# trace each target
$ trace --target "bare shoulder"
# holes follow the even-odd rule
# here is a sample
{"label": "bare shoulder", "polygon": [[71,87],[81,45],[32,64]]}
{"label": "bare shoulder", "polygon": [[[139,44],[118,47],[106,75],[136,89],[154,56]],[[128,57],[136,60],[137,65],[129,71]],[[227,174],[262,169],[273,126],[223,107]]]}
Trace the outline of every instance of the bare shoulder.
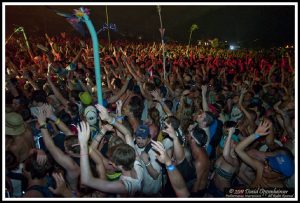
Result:
{"label": "bare shoulder", "polygon": [[42,193],[36,190],[30,190],[26,192],[23,197],[44,197]]}

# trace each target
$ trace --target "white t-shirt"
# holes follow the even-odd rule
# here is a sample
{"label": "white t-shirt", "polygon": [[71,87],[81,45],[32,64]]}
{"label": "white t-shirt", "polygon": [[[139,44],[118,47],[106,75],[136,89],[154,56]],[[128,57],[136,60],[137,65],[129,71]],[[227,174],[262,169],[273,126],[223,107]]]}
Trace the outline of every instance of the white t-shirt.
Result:
{"label": "white t-shirt", "polygon": [[165,149],[167,150],[173,147],[174,145],[173,140],[171,138],[167,137],[166,138],[162,140],[162,143]]}
{"label": "white t-shirt", "polygon": [[[160,190],[162,186],[162,179],[161,166],[159,162],[157,160],[155,151],[151,148],[148,153],[152,167],[160,174],[158,178],[155,180],[152,178],[147,169],[147,168],[144,163],[142,164],[144,169],[143,179],[142,186],[142,193],[148,195],[153,195],[157,194]],[[135,144],[135,149],[138,155],[142,155],[141,154],[144,150],[144,148],[140,148],[136,145]]]}
{"label": "white t-shirt", "polygon": [[120,178],[120,179],[123,183],[124,184],[129,196],[134,196],[136,192],[141,191],[142,187],[142,185],[144,169],[141,162],[136,160],[134,163],[134,168],[137,174],[137,179],[131,178],[133,177],[123,176],[123,174]]}

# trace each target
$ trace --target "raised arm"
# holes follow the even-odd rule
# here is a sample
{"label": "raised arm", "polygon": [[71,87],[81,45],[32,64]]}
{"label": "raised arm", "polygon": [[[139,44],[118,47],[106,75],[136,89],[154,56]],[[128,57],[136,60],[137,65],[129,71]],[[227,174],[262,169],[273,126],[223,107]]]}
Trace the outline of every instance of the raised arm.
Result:
{"label": "raised arm", "polygon": [[[102,159],[102,157],[98,149],[96,148],[98,147],[92,147],[93,144],[92,144],[89,149],[89,154],[95,163],[96,165],[97,172],[98,172],[100,180],[101,179],[106,180],[105,170],[104,163]],[[100,138],[97,138],[97,140],[99,139],[101,141],[97,141],[96,140],[97,144],[100,144],[98,143],[102,141],[101,140]],[[95,141],[95,138],[94,139]]]}
{"label": "raised arm", "polygon": [[131,79],[131,78],[129,75],[126,79],[126,81],[122,87],[121,90],[119,90],[116,94],[109,98],[107,102],[109,103],[113,103],[117,101],[125,92],[129,83],[129,82]]}
{"label": "raised arm", "polygon": [[129,65],[128,60],[131,60],[127,58],[129,57],[125,58],[126,57],[122,56],[123,60],[125,64],[125,65],[130,73],[135,79],[137,81],[142,81],[142,77],[141,79],[136,73],[131,66],[132,66],[132,63],[130,63]]}
{"label": "raised arm", "polygon": [[184,148],[183,147],[180,143],[178,136],[177,136],[175,131],[171,124],[168,124],[166,121],[165,124],[167,127],[166,129],[162,130],[162,131],[166,133],[172,138],[174,145],[174,153],[173,153],[177,164],[181,163],[185,158]]}
{"label": "raised arm", "polygon": [[[47,148],[51,155],[57,163],[63,167],[67,172],[67,179],[69,183],[75,182],[74,181],[74,179],[77,178],[80,172],[79,166],[74,162],[72,158],[65,154],[61,149],[56,146],[53,140],[48,131],[46,121],[46,117],[47,113],[45,108],[41,107],[40,109],[39,107],[37,118],[38,118],[38,122],[41,127],[40,127],[44,142]],[[76,184],[70,186],[73,188],[71,189],[76,190]]]}
{"label": "raised arm", "polygon": [[18,97],[19,95],[19,93],[16,88],[15,86],[11,81],[10,79],[6,74],[5,78],[7,91],[8,90],[14,97]]}
{"label": "raised arm", "polygon": [[168,155],[162,144],[163,143],[157,142],[152,140],[152,143],[151,143],[153,147],[157,153],[157,157],[158,161],[166,165],[168,176],[171,182],[171,184],[178,198],[179,197],[188,197],[191,195],[190,194],[185,183],[184,179],[178,169],[173,165],[172,164],[171,158]]}
{"label": "raised arm", "polygon": [[293,126],[292,128],[292,123],[288,115],[283,110],[279,109],[279,105],[281,104],[281,101],[277,102],[274,106],[274,110],[282,117],[283,121],[283,126],[282,126],[286,131],[290,137],[294,137],[295,136],[295,132]]}
{"label": "raised arm", "polygon": [[63,96],[58,89],[53,83],[51,79],[49,74],[47,74],[47,79],[48,83],[50,86],[56,98],[57,98],[66,108],[68,104],[68,100],[63,97]]}
{"label": "raised arm", "polygon": [[64,197],[74,197],[71,190],[68,187],[62,174],[60,173],[53,173],[52,176],[54,179],[56,184],[56,188],[55,189],[51,187],[49,187],[49,189],[53,194],[60,195]]}
{"label": "raised arm", "polygon": [[256,177],[256,181],[254,182],[257,182],[260,177],[261,179],[261,175],[263,170],[263,165],[257,160],[251,157],[246,153],[245,149],[255,140],[261,136],[265,136],[269,134],[269,129],[271,125],[269,121],[262,121],[259,125],[254,134],[253,134],[249,136],[239,143],[235,149],[235,150],[237,154],[241,159],[241,160],[247,164],[255,170],[257,175]]}
{"label": "raised arm", "polygon": [[141,93],[143,96],[144,97],[149,101],[152,101],[152,97],[149,91],[145,88],[144,88],[143,84],[146,84],[141,82],[142,81],[137,81],[138,86],[140,87]]}
{"label": "raised arm", "polygon": [[235,128],[233,127],[229,129],[229,132],[227,137],[225,143],[223,151],[223,157],[226,161],[232,165],[237,165],[237,161],[235,159],[231,157],[230,153],[231,147],[230,145],[232,136],[234,134],[235,130]]}
{"label": "raised arm", "polygon": [[29,72],[30,71],[25,70],[27,71],[24,71],[23,77],[25,78],[34,89],[35,90],[39,90],[40,89],[34,80],[30,77]]}
{"label": "raised arm", "polygon": [[246,109],[245,107],[244,109],[243,103],[244,95],[247,91],[244,87],[243,89],[242,87],[241,92],[239,100],[239,106],[242,111],[252,126],[255,126],[255,122],[252,118],[250,114]]}
{"label": "raised arm", "polygon": [[108,113],[107,109],[104,107],[98,104],[97,104],[94,106],[98,109],[101,120],[107,121],[109,124],[113,126],[118,130],[125,136],[125,140],[128,145],[133,146],[133,140],[131,132],[122,124],[117,121],[116,118],[111,117]]}
{"label": "raised arm", "polygon": [[63,121],[60,120],[60,118],[57,118],[53,111],[52,107],[49,105],[45,105],[44,107],[46,111],[46,115],[48,119],[49,117],[58,127],[64,134],[68,136],[69,135],[75,135],[72,132]]}
{"label": "raised arm", "polygon": [[112,182],[93,177],[93,175],[90,168],[88,146],[88,141],[90,137],[90,129],[88,124],[84,122],[81,122],[77,127],[78,133],[78,137],[80,144],[80,151],[81,155],[80,156],[81,180],[81,184],[83,184],[101,191],[103,192],[114,193],[127,193],[126,189],[124,185],[121,181],[114,181]]}
{"label": "raised arm", "polygon": [[202,85],[201,90],[202,88],[202,105],[203,111],[210,111],[210,109],[209,109],[206,96],[207,92],[207,86],[206,85]]}
{"label": "raised arm", "polygon": [[163,99],[156,90],[154,91],[152,91],[151,94],[154,98],[156,100],[162,105],[163,109],[167,115],[168,116],[172,116],[173,114],[169,108],[168,107],[163,100]]}

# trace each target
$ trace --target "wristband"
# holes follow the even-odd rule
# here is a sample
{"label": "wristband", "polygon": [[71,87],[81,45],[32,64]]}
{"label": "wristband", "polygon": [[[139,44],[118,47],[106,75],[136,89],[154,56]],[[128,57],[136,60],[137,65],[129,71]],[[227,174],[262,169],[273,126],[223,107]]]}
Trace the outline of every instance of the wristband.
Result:
{"label": "wristband", "polygon": [[150,166],[151,162],[147,163],[149,164],[145,164],[146,167]]}
{"label": "wristband", "polygon": [[260,138],[260,134],[255,133],[255,139],[256,139]]}
{"label": "wristband", "polygon": [[53,122],[57,121],[58,118],[54,115],[51,115],[49,118],[53,121],[55,121]]}
{"label": "wristband", "polygon": [[45,123],[41,125],[40,125],[39,129],[47,129],[47,124]]}
{"label": "wristband", "polygon": [[166,166],[166,168],[169,172],[170,170],[170,172],[175,170],[175,166],[172,164],[168,166]]}
{"label": "wristband", "polygon": [[119,116],[115,119],[118,120],[123,120],[124,118],[124,116]]}
{"label": "wristband", "polygon": [[113,125],[116,123],[116,119],[114,117],[112,121],[110,124]]}
{"label": "wristband", "polygon": [[59,124],[61,120],[58,118],[57,119],[55,122],[56,126],[57,125]]}

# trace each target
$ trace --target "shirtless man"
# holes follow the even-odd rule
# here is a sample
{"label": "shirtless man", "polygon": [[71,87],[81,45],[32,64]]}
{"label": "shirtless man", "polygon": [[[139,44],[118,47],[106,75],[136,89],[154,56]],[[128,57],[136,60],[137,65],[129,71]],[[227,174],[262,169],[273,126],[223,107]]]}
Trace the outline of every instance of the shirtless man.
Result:
{"label": "shirtless man", "polygon": [[193,128],[190,125],[189,130],[189,135],[187,136],[187,140],[190,145],[191,150],[194,161],[194,165],[196,169],[196,173],[197,177],[196,182],[194,183],[191,195],[193,197],[203,197],[206,193],[206,189],[208,177],[209,172],[210,164],[209,158],[205,148],[205,145],[207,141],[207,135],[204,130],[200,128],[197,126]]}
{"label": "shirtless man", "polygon": [[243,162],[244,162],[254,169],[255,173],[255,180],[251,183],[250,187],[259,187],[263,188],[274,187],[280,188],[285,187],[284,183],[285,179],[293,175],[295,170],[294,161],[291,152],[288,152],[288,150],[280,148],[273,151],[270,155],[266,157],[264,163],[261,162],[251,157],[245,152],[245,148],[251,144],[255,140],[262,136],[268,136],[269,132],[272,125],[269,120],[263,120],[260,124],[256,130],[255,133],[249,136],[237,145],[235,149],[236,152]]}
{"label": "shirtless man", "polygon": [[16,156],[19,163],[22,163],[29,155],[30,150],[34,147],[34,143],[32,133],[30,129],[26,125],[21,115],[17,113],[13,112],[9,112],[11,113],[6,113],[5,124],[5,128],[6,142],[5,144],[6,150],[10,151]]}

